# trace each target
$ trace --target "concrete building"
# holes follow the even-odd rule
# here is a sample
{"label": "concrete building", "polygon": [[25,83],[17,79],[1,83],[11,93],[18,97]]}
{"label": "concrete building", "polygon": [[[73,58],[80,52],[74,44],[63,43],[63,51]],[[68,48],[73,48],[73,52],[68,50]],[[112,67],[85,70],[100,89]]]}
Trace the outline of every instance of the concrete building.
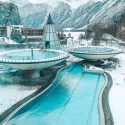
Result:
{"label": "concrete building", "polygon": [[21,31],[22,36],[26,41],[31,42],[36,42],[34,41],[40,42],[42,39],[43,34],[44,30],[42,29],[26,28],[22,28]]}
{"label": "concrete building", "polygon": [[22,37],[24,40],[24,42],[33,42],[38,41],[36,42],[41,42],[43,34],[43,29],[28,28],[25,28],[21,25],[9,25],[5,26],[1,25],[0,28],[0,37],[2,38],[6,38],[11,39],[11,35],[16,31],[19,31],[22,36]]}
{"label": "concrete building", "polygon": [[0,26],[0,37],[6,37],[7,35],[7,27],[5,26]]}
{"label": "concrete building", "polygon": [[8,25],[6,26],[0,25],[0,37],[5,37],[10,38],[11,36],[12,31],[15,30],[19,30],[21,33],[21,29],[24,27],[21,25]]}

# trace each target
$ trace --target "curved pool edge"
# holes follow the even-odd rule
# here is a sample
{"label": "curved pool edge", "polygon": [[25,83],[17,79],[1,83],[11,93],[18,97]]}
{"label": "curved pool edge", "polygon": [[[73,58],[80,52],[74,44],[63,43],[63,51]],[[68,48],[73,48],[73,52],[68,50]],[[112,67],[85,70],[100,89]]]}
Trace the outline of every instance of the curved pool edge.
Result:
{"label": "curved pool edge", "polygon": [[100,121],[100,125],[106,125],[105,122],[104,112],[102,104],[102,96],[106,86],[107,86],[108,82],[107,75],[106,76],[105,72],[97,70],[88,69],[87,68],[85,72],[90,72],[99,73],[103,75],[104,76],[106,80],[100,91],[98,98],[98,102],[99,106],[98,104],[99,114],[99,121],[100,119],[99,123]]}
{"label": "curved pool edge", "polygon": [[108,98],[110,90],[113,84],[112,78],[110,74],[108,72],[104,72],[104,74],[106,78],[106,82],[102,88],[102,89],[99,96],[99,105],[100,119],[100,125],[114,125],[113,117],[111,111],[109,103],[109,99]]}
{"label": "curved pool edge", "polygon": [[33,93],[19,101],[15,104],[0,115],[0,125],[4,125],[11,117],[23,107],[38,97],[45,92],[50,88],[52,87],[54,82],[56,79],[58,73],[62,70],[68,67],[70,65],[65,65],[67,66],[64,66],[56,72],[56,73],[53,80],[48,84],[50,85],[46,84],[47,85],[43,86]]}
{"label": "curved pool edge", "polygon": [[99,99],[99,107],[98,105],[100,116],[99,115],[100,118],[100,125],[105,125],[105,119],[103,107],[102,103],[102,99],[103,93],[108,83],[108,79],[106,74],[104,73],[103,72],[104,78],[105,76],[106,81],[101,90],[99,96],[98,101]]}
{"label": "curved pool edge", "polygon": [[85,72],[94,72],[99,73],[103,75],[104,75],[105,79],[106,79],[105,83],[102,87],[100,91],[100,93],[98,99],[99,105],[98,107],[100,116],[99,114],[100,124],[101,125],[114,125],[114,123],[111,111],[110,109],[108,97],[110,89],[111,89],[112,85],[113,84],[111,75],[107,72],[105,71],[96,70],[92,70],[88,68],[85,68]]}
{"label": "curved pool edge", "polygon": [[[45,49],[44,50],[38,49],[33,49],[31,52],[31,49],[16,49],[18,50],[13,50],[4,52],[1,54],[0,55],[0,64],[11,68],[22,70],[35,70],[44,69],[58,64],[65,61],[69,56],[69,54],[67,52],[59,50]],[[23,53],[21,54],[17,54],[16,56],[16,53]],[[24,54],[27,53],[26,55]]]}
{"label": "curved pool edge", "polygon": [[[69,53],[74,56],[78,58],[85,59],[85,60],[89,60],[93,61],[106,59],[110,58],[122,53],[123,52],[119,49],[114,48],[110,47],[106,48],[108,47],[100,46],[89,46],[85,47],[87,46],[83,46],[81,47],[76,47],[69,50]],[[97,48],[99,49],[103,48],[101,49],[110,49],[110,51],[98,52],[99,51],[93,52],[89,52],[85,50],[86,51],[82,50],[84,51],[80,50],[79,52],[77,49],[81,49],[79,48],[86,49],[84,48],[94,49],[92,48],[97,49]]]}

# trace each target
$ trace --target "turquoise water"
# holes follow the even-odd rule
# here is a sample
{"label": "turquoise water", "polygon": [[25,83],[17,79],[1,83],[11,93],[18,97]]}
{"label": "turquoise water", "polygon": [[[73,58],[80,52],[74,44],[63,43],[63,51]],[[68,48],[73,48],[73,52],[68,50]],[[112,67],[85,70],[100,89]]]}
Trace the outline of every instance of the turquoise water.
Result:
{"label": "turquoise water", "polygon": [[71,64],[69,67],[64,69],[59,72],[54,82],[53,81],[53,86],[47,91],[36,99],[25,106],[14,115],[6,124],[7,125],[99,125],[99,121],[98,100],[98,96],[101,89],[101,88],[105,82],[105,78],[103,75],[96,73],[85,73],[84,70],[83,66],[78,64]]}
{"label": "turquoise water", "polygon": [[101,48],[97,47],[83,47],[85,48],[80,47],[75,49],[74,50],[74,51],[88,53],[107,53],[111,52],[109,53],[114,52],[114,50],[110,48],[102,47],[104,48],[100,47]]}
{"label": "turquoise water", "polygon": [[25,51],[13,52],[8,53],[2,56],[7,59],[20,60],[25,59],[25,60],[40,59],[44,59],[51,58],[59,56],[59,53],[55,52],[47,51],[43,51],[35,50],[33,51],[33,55],[32,57],[32,53],[29,49],[29,51]]}

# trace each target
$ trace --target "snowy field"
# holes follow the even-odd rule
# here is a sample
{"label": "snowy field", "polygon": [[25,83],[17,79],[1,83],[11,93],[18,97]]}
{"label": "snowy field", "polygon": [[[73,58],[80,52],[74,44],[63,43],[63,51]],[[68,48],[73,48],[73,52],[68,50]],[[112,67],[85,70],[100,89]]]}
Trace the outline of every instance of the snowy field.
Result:
{"label": "snowy field", "polygon": [[119,59],[119,64],[117,66],[116,70],[111,71],[109,72],[111,75],[113,79],[113,85],[110,91],[109,96],[109,100],[110,106],[114,121],[115,125],[125,125],[125,54],[121,54],[115,57]]}
{"label": "snowy field", "polygon": [[31,94],[37,90],[38,90],[39,87],[38,86],[34,87],[28,87],[17,85],[10,85],[4,86],[0,85],[0,114],[2,113],[13,105],[17,103],[17,102]]}
{"label": "snowy field", "polygon": [[8,44],[19,44],[17,43],[12,40],[5,37],[0,37],[0,44],[5,44],[3,45]]}

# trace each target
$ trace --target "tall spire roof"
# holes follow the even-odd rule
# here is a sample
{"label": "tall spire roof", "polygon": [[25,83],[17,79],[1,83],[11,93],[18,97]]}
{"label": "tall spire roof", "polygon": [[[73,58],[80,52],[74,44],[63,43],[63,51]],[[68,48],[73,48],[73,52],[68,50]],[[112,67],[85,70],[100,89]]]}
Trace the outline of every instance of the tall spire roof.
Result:
{"label": "tall spire roof", "polygon": [[53,24],[53,22],[50,14],[49,14],[47,22],[47,24]]}
{"label": "tall spire roof", "polygon": [[51,16],[49,13],[48,19],[46,23],[46,25],[44,29],[44,33],[42,39],[42,44],[43,44],[45,48],[54,49],[60,49],[61,45],[60,46],[60,41],[59,40],[55,29],[54,24],[52,20]]}

